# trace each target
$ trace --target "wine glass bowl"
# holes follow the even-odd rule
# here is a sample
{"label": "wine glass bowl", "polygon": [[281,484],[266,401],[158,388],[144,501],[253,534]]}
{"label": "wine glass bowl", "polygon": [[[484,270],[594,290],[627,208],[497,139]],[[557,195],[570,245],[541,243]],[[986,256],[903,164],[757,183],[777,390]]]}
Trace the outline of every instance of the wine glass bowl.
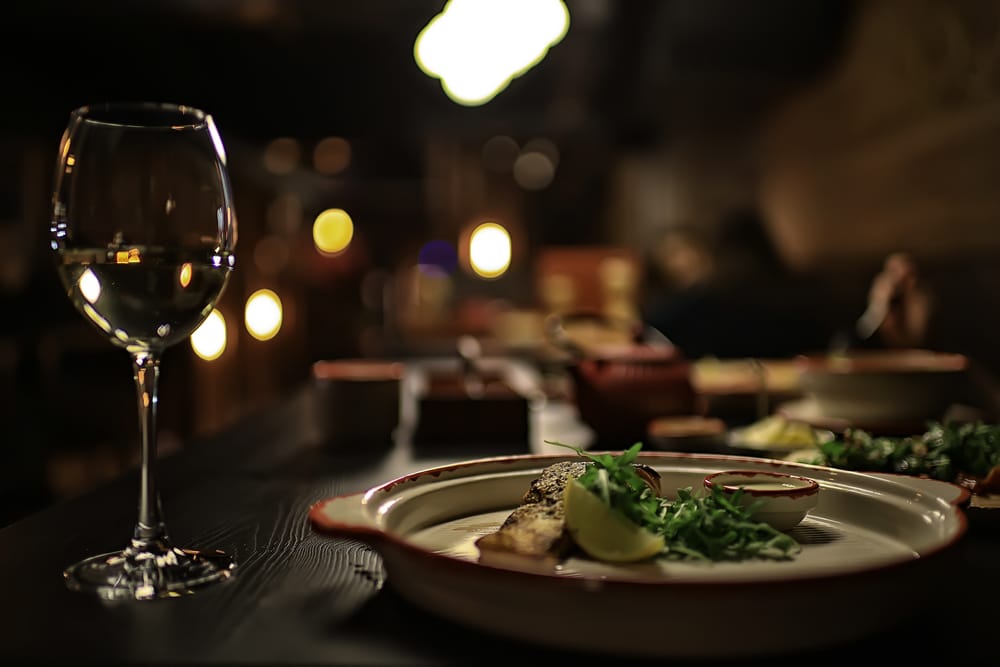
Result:
{"label": "wine glass bowl", "polygon": [[92,556],[67,568],[64,573],[69,588],[96,593],[107,599],[143,599],[180,595],[204,584],[230,578],[236,563],[227,554],[178,548],[172,544],[163,520],[155,474],[159,370],[162,356],[167,349],[187,339],[209,315],[226,287],[235,262],[236,222],[223,144],[211,115],[193,107],[171,104],[124,102],[81,107],[72,112],[60,144],[56,166],[49,238],[60,279],[73,306],[115,345],[132,356],[140,431],[140,467],[139,516],[130,543],[120,551]]}

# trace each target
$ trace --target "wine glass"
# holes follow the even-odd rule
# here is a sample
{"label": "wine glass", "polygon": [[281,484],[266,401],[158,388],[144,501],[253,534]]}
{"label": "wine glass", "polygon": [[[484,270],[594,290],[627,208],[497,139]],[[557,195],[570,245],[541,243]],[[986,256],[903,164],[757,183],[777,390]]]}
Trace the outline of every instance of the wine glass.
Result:
{"label": "wine glass", "polygon": [[183,549],[172,545],[163,519],[155,473],[159,369],[165,349],[185,340],[207,318],[225,288],[234,264],[237,227],[223,144],[211,115],[190,106],[143,102],[119,102],[81,107],[72,111],[58,150],[49,238],[61,280],[76,310],[132,357],[140,430],[140,485],[137,522],[130,543],[120,551],[92,556],[68,567],[63,573],[70,589],[94,593],[106,599],[145,599],[178,596],[202,585],[226,579],[235,573],[236,562],[224,552]]}

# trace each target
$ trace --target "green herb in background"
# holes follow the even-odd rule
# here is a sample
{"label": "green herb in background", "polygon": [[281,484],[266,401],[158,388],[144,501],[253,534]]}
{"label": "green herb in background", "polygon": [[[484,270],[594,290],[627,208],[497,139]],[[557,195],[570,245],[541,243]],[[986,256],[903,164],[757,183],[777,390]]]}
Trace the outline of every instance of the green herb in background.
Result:
{"label": "green herb in background", "polygon": [[679,489],[675,501],[659,497],[636,471],[634,464],[643,443],[637,443],[618,456],[607,454],[591,454],[577,447],[557,442],[545,441],[551,444],[571,449],[590,461],[586,471],[578,479],[586,488],[638,525],[665,538],[666,544],[662,557],[680,560],[696,560],[711,561],[757,559],[787,560],[802,549],[797,540],[765,523],[752,518],[753,507],[744,506],[741,500],[742,490],[730,495],[718,488],[698,495],[690,487]]}
{"label": "green herb in background", "polygon": [[923,434],[903,437],[875,436],[863,429],[847,428],[841,437],[820,445],[819,464],[845,469],[875,472],[889,472],[927,477],[952,482],[961,474],[984,478],[995,466],[1000,465],[1000,426],[980,422],[955,424],[929,421],[927,430]]}

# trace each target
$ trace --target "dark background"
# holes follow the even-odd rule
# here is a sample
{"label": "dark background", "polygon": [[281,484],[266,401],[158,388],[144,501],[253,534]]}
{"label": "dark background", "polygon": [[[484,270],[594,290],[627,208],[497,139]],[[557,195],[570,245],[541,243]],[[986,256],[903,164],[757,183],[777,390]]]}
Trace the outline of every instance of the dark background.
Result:
{"label": "dark background", "polygon": [[[268,346],[231,327],[230,352],[217,363],[205,364],[182,345],[165,358],[161,408],[164,450],[168,452],[274,401],[307,378],[312,361],[366,354],[359,323],[384,324],[364,299],[372,279],[392,280],[426,239],[457,234],[470,216],[510,210],[522,234],[519,265],[502,281],[457,285],[457,289],[533,306],[531,259],[543,247],[629,243],[642,255],[647,232],[637,220],[615,215],[623,160],[666,158],[697,163],[706,200],[717,203],[705,219],[726,207],[754,206],[757,131],[776,109],[824,77],[837,62],[859,12],[853,1],[569,0],[570,30],[544,59],[483,107],[455,105],[413,62],[413,40],[444,2],[397,0],[172,0],[85,2],[6,2],[0,10],[0,214],[4,251],[2,338],[4,471],[0,499],[1,520],[80,492],[134,464],[135,419],[128,359],[85,326],[57,288],[44,241],[55,148],[71,109],[86,103],[123,99],[174,101],[201,107],[213,114],[228,148],[240,225],[239,269],[220,306],[238,324],[242,300],[257,287],[280,285],[286,309],[283,333]],[[471,160],[494,135],[552,140],[560,149],[557,177],[545,190],[521,192]],[[301,203],[302,227],[284,231],[297,259],[277,274],[264,274],[251,259],[258,240],[276,233],[268,212],[278,198],[291,194]],[[330,205],[353,212],[359,240],[346,256],[330,259],[309,254],[308,222]],[[855,316],[874,265],[867,259],[824,307],[830,322]],[[331,178],[309,168],[311,147],[327,135],[348,139],[352,149],[350,167]],[[302,147],[302,159],[289,173],[273,174],[263,167],[267,146],[275,138],[292,138]]]}

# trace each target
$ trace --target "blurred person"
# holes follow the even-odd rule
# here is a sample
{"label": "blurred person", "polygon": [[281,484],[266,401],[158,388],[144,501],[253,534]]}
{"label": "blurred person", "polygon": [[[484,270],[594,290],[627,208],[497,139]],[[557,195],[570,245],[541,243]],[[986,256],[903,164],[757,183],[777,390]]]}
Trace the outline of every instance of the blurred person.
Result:
{"label": "blurred person", "polygon": [[664,239],[666,246],[660,248],[660,264],[666,276],[663,287],[648,289],[642,315],[647,324],[661,331],[690,358],[712,357],[725,358],[784,358],[825,348],[829,340],[829,330],[817,310],[817,304],[822,304],[815,287],[788,271],[761,218],[754,209],[737,210],[723,219],[715,236],[709,237],[688,228]]}
{"label": "blurred person", "polygon": [[867,315],[872,318],[867,330],[858,332],[862,337],[869,332],[875,333],[885,346],[893,348],[917,348],[927,344],[932,305],[930,292],[919,273],[915,260],[906,252],[896,252],[887,256],[881,269],[873,279],[869,290]]}
{"label": "blurred person", "polygon": [[691,288],[705,281],[712,271],[713,267],[712,253],[708,239],[694,227],[680,226],[668,229],[659,240],[653,250],[653,263],[662,274],[665,289],[681,290]]}
{"label": "blurred person", "polygon": [[[963,354],[968,358],[968,384],[963,395],[956,396],[956,404],[948,413],[953,418],[1000,420],[1000,367],[995,356],[986,352],[993,348],[990,331],[982,326],[983,313],[977,309],[970,309],[970,304],[989,295],[979,292],[977,283],[959,279],[958,284],[949,286],[940,276],[927,275],[910,253],[899,251],[888,255],[878,273],[873,277],[868,294],[868,308],[860,321],[871,315],[872,334],[867,341],[863,340],[864,331],[859,331],[860,348],[900,349],[915,348]],[[981,302],[980,307],[985,308],[988,304]]]}

